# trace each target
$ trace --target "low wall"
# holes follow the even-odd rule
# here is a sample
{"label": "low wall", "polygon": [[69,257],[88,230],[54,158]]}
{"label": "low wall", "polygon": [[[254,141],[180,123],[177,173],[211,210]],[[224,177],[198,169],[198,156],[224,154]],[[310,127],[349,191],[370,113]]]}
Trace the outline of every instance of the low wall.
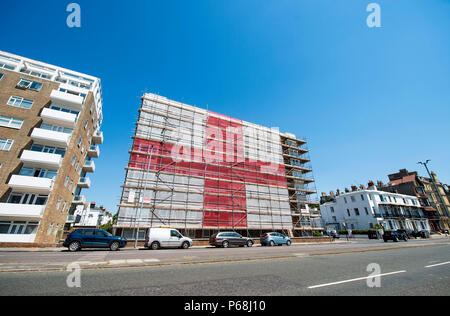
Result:
{"label": "low wall", "polygon": [[23,243],[5,242],[1,242],[0,244],[0,248],[53,248],[62,246],[62,243],[58,244],[47,244],[27,243]]}

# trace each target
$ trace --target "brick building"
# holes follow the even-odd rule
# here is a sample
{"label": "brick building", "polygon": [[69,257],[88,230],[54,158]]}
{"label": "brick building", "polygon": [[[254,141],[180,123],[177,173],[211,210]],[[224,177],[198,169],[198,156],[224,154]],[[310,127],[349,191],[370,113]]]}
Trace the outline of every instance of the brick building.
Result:
{"label": "brick building", "polygon": [[100,80],[94,77],[19,56],[0,51],[0,245],[8,246],[54,245],[61,238],[68,215],[75,210],[76,205],[86,202],[80,191],[90,186],[90,179],[86,176],[87,172],[94,172],[95,166],[92,159],[98,157],[99,151],[97,144],[102,144],[103,138],[100,128],[102,121],[102,98]]}

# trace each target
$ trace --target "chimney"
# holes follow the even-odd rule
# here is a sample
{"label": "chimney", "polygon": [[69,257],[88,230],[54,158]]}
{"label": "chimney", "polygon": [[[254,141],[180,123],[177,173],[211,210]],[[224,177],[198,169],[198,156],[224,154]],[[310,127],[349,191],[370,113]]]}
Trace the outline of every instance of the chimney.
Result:
{"label": "chimney", "polygon": [[351,191],[347,188],[345,188],[345,192],[348,193]]}
{"label": "chimney", "polygon": [[327,196],[325,192],[323,192],[321,193],[322,197],[326,197]]}
{"label": "chimney", "polygon": [[353,186],[355,185],[351,186],[352,192],[354,192],[358,190],[357,186]]}
{"label": "chimney", "polygon": [[377,182],[377,186],[379,187],[383,187],[384,185],[382,181],[378,180]]}
{"label": "chimney", "polygon": [[330,191],[330,196],[335,197],[335,195],[334,191]]}
{"label": "chimney", "polygon": [[360,188],[361,190],[365,190],[366,189],[364,185],[362,184],[361,183]]}
{"label": "chimney", "polygon": [[340,194],[340,189],[337,189],[336,191],[336,195],[339,196]]}

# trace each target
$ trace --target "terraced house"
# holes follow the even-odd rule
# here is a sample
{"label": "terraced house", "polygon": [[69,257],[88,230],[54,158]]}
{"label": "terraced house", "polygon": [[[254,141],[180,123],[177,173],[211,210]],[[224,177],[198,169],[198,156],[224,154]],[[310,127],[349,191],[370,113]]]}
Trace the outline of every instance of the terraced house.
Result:
{"label": "terraced house", "polygon": [[100,79],[70,70],[0,51],[0,246],[54,245],[61,238],[68,216],[73,213],[77,205],[85,203],[86,199],[81,194],[81,189],[90,187],[90,180],[86,175],[96,169],[92,159],[99,156],[98,144],[103,143],[103,136],[100,128],[102,121],[102,96]]}

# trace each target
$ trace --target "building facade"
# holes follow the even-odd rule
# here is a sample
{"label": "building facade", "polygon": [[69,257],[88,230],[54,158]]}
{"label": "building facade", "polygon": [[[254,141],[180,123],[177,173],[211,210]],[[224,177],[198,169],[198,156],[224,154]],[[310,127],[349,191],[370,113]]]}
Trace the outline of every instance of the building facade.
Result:
{"label": "building facade", "polygon": [[100,80],[94,77],[19,56],[0,51],[0,244],[5,245],[25,244],[34,245],[53,245],[58,242],[62,235],[69,211],[75,209],[75,204],[85,202],[80,190],[90,187],[90,179],[86,176],[87,172],[93,172],[95,167],[92,158],[98,157],[99,151],[97,144],[103,143],[103,136],[99,129],[102,122],[102,98]]}
{"label": "building facade", "polygon": [[185,234],[196,238],[207,237],[217,230],[234,230],[244,234],[257,235],[263,230],[283,231],[292,235],[311,234],[315,217],[320,217],[320,212],[309,207],[318,204],[312,196],[316,193],[305,140],[298,139],[293,135],[212,112],[152,94],[144,94],[132,146],[120,203],[116,232],[125,237],[134,239],[139,229],[139,238],[143,238],[146,228],[168,226],[179,229]]}
{"label": "building facade", "polygon": [[415,196],[419,199],[420,203],[433,231],[442,231],[449,228],[449,219],[448,211],[450,208],[449,202],[445,185],[441,183],[434,172],[430,173],[433,179],[419,176],[417,172],[410,172],[405,169],[403,169],[398,172],[388,175],[390,181],[387,185],[381,186],[381,190]]}
{"label": "building facade", "polygon": [[97,206],[95,202],[77,206],[74,215],[69,216],[69,221],[72,225],[71,224],[71,228],[78,228],[82,227],[87,228],[96,228],[106,224],[112,220],[112,214],[106,210],[103,206]]}
{"label": "building facade", "polygon": [[344,193],[331,194],[322,198],[321,210],[324,223],[327,230],[352,229],[374,229],[377,224],[381,225],[385,230],[408,229],[419,231],[424,230],[430,231],[428,220],[425,216],[417,197],[378,190],[374,183],[369,183],[368,189],[354,187],[350,190]]}

